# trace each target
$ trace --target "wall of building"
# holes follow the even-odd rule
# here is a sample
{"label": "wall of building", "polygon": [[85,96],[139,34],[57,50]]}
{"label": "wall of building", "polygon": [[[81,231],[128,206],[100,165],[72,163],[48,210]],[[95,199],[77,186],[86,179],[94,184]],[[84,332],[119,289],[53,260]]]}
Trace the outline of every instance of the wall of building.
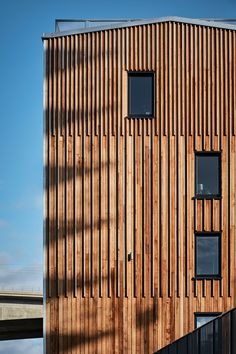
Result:
{"label": "wall of building", "polygon": [[[46,213],[45,226],[46,233],[47,341],[47,353],[151,353],[188,332],[194,328],[194,312],[223,312],[235,306],[235,231],[236,111],[236,35],[233,31],[176,23],[160,23],[56,38],[44,40],[46,72],[45,87],[45,160]],[[222,280],[194,280],[194,232],[198,231],[222,231]],[[127,119],[127,71],[155,71],[155,119]],[[193,198],[195,193],[195,151],[220,151],[222,166],[222,199],[198,200]],[[129,252],[133,252],[133,260],[128,260]]]}

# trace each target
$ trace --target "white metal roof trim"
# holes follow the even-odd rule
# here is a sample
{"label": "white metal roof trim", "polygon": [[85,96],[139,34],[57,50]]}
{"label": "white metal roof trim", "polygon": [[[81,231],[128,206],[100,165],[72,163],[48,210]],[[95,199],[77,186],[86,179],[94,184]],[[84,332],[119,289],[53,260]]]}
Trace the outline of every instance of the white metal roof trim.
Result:
{"label": "white metal roof trim", "polygon": [[41,39],[60,37],[78,34],[85,33],[95,32],[99,31],[123,28],[151,24],[169,22],[174,22],[190,24],[211,27],[226,29],[231,30],[236,30],[236,25],[229,24],[225,22],[221,22],[217,19],[206,19],[208,20],[202,19],[192,19],[188,18],[171,16],[172,17],[166,17],[147,19],[135,21],[126,22],[112,25],[105,26],[91,27],[75,30],[71,30],[60,32],[44,33]]}

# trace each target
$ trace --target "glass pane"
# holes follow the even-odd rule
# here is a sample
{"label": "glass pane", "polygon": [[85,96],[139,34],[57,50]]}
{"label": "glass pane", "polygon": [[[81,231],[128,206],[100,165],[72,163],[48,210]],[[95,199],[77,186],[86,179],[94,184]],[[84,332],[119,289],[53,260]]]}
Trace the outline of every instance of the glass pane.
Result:
{"label": "glass pane", "polygon": [[214,336],[213,335],[213,323],[211,323],[201,329],[200,338],[201,338],[200,347],[200,353],[205,354],[214,354],[213,349],[214,351],[213,340]]}
{"label": "glass pane", "polygon": [[220,156],[215,154],[216,155],[210,154],[204,155],[196,155],[196,195],[215,195],[220,196],[220,181],[219,170]]}
{"label": "glass pane", "polygon": [[213,236],[214,235],[210,236],[196,236],[196,271],[197,275],[219,275],[219,237]]}
{"label": "glass pane", "polygon": [[153,74],[130,74],[129,77],[129,116],[153,116]]}
{"label": "glass pane", "polygon": [[198,316],[197,314],[196,319],[196,328],[197,328],[203,325],[216,318],[219,315],[200,315]]}

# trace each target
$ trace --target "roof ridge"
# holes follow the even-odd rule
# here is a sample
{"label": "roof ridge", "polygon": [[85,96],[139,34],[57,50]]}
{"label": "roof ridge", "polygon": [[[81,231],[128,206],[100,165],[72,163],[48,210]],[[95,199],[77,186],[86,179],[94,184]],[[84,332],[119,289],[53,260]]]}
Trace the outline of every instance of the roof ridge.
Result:
{"label": "roof ridge", "polygon": [[[236,24],[230,24],[226,22],[228,20],[214,19],[215,18],[209,19],[196,19],[188,18],[173,16],[166,16],[168,17],[152,18],[148,19],[132,20],[125,22],[117,23],[113,25],[90,27],[79,29],[65,31],[59,32],[47,33],[43,34],[42,39],[52,38],[78,34],[83,33],[97,32],[99,31],[130,27],[134,26],[151,24],[167,22],[176,22],[196,25],[226,29],[231,30],[236,30]],[[229,19],[228,21],[233,21],[233,19]],[[235,21],[236,23],[236,18]]]}

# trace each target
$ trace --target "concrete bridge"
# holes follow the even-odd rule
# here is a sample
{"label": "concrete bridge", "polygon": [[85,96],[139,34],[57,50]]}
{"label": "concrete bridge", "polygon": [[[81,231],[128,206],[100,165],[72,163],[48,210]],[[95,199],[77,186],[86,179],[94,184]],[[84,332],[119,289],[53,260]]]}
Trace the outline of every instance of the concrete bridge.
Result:
{"label": "concrete bridge", "polygon": [[0,340],[22,339],[33,338],[39,338],[43,336],[43,296],[41,293],[33,292],[4,291],[0,290]]}

